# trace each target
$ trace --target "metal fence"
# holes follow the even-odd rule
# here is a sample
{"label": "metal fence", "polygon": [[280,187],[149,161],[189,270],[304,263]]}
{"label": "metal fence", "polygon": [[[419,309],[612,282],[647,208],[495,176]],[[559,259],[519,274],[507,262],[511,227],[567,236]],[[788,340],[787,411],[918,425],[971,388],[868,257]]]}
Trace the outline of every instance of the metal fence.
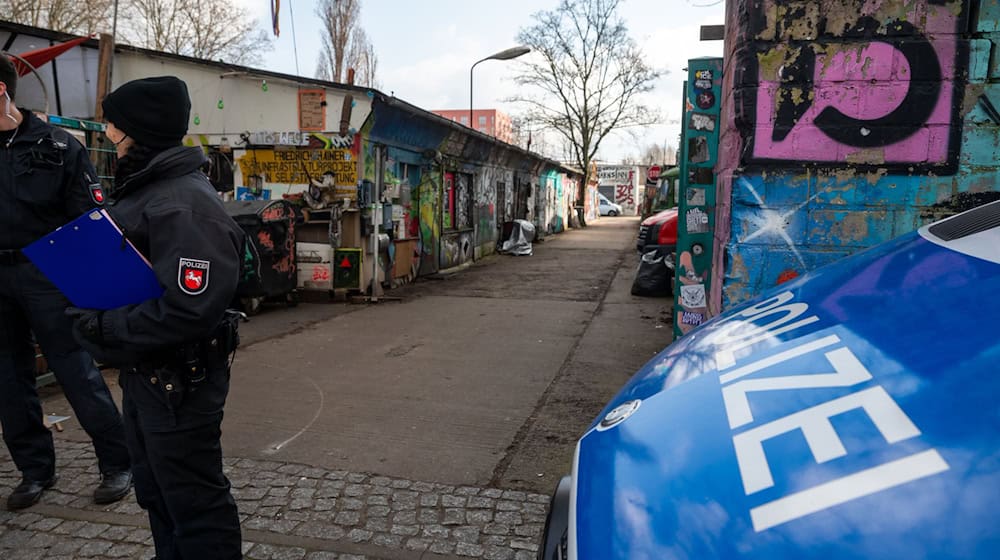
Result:
{"label": "metal fence", "polygon": [[102,123],[53,115],[48,115],[48,122],[66,130],[75,136],[87,148],[105,192],[112,187],[117,158],[115,148],[104,135],[106,125]]}

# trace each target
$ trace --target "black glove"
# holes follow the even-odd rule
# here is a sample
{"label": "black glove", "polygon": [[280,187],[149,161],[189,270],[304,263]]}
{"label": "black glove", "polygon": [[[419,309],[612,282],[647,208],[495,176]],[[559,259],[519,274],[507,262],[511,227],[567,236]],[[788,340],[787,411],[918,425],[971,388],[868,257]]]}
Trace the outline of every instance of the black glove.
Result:
{"label": "black glove", "polygon": [[74,323],[74,327],[85,340],[97,344],[101,344],[104,340],[101,325],[103,312],[98,310],[86,309],[71,307],[65,309],[65,314],[73,319]]}

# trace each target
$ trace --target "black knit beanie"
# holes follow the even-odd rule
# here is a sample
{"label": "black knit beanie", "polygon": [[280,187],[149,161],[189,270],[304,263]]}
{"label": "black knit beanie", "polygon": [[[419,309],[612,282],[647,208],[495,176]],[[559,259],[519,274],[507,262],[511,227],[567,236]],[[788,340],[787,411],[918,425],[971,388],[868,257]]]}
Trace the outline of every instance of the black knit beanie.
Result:
{"label": "black knit beanie", "polygon": [[124,84],[106,96],[102,102],[105,118],[138,143],[153,148],[164,148],[180,145],[187,132],[191,105],[186,83],[174,76],[162,76],[134,80]]}

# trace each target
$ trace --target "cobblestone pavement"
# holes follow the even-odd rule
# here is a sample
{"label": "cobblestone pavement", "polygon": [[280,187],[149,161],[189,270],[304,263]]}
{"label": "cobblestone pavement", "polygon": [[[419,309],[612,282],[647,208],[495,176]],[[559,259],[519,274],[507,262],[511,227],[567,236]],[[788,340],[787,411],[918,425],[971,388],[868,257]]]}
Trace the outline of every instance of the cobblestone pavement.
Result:
{"label": "cobblestone pavement", "polygon": [[[493,560],[529,560],[535,557],[548,503],[548,496],[504,489],[446,485],[386,477],[375,474],[317,469],[297,464],[227,457],[225,464],[241,514],[245,558],[264,560],[368,560],[478,558]],[[108,507],[92,504],[90,495],[99,478],[91,445],[56,438],[58,481],[34,507],[15,513],[0,510],[0,559],[152,558],[153,546],[144,511],[135,503],[134,495]],[[9,457],[0,461],[0,498],[4,498],[21,479]]]}

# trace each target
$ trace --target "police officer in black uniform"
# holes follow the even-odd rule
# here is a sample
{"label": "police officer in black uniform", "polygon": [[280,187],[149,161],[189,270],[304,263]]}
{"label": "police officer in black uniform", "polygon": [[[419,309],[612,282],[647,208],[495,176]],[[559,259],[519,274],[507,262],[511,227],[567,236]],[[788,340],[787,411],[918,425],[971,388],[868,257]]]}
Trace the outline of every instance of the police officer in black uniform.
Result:
{"label": "police officer in black uniform", "polygon": [[124,417],[138,503],[147,510],[158,560],[241,558],[241,536],[237,508],[222,468],[221,425],[230,376],[230,357],[236,347],[236,322],[227,308],[236,292],[245,239],[243,231],[229,216],[200,167],[207,161],[201,149],[181,146],[189,120],[191,104],[185,82],[167,75],[128,82],[107,96],[102,103],[108,123],[106,136],[116,147],[119,159],[114,188],[108,193],[107,210],[138,250],[148,258],[164,291],[162,297],[106,311],[71,309],[78,337],[101,360],[120,366]]}
{"label": "police officer in black uniform", "polygon": [[44,426],[35,377],[35,353],[32,331],[79,421],[93,442],[103,479],[93,494],[96,503],[111,503],[127,495],[132,483],[121,415],[94,361],[72,337],[72,322],[63,314],[69,302],[19,250],[104,201],[101,186],[84,147],[65,131],[45,123],[28,110],[19,110],[14,103],[17,86],[17,72],[8,57],[0,55],[0,416],[5,444],[24,479],[7,498],[7,509],[14,510],[30,507],[56,480],[54,448],[51,432]]}

